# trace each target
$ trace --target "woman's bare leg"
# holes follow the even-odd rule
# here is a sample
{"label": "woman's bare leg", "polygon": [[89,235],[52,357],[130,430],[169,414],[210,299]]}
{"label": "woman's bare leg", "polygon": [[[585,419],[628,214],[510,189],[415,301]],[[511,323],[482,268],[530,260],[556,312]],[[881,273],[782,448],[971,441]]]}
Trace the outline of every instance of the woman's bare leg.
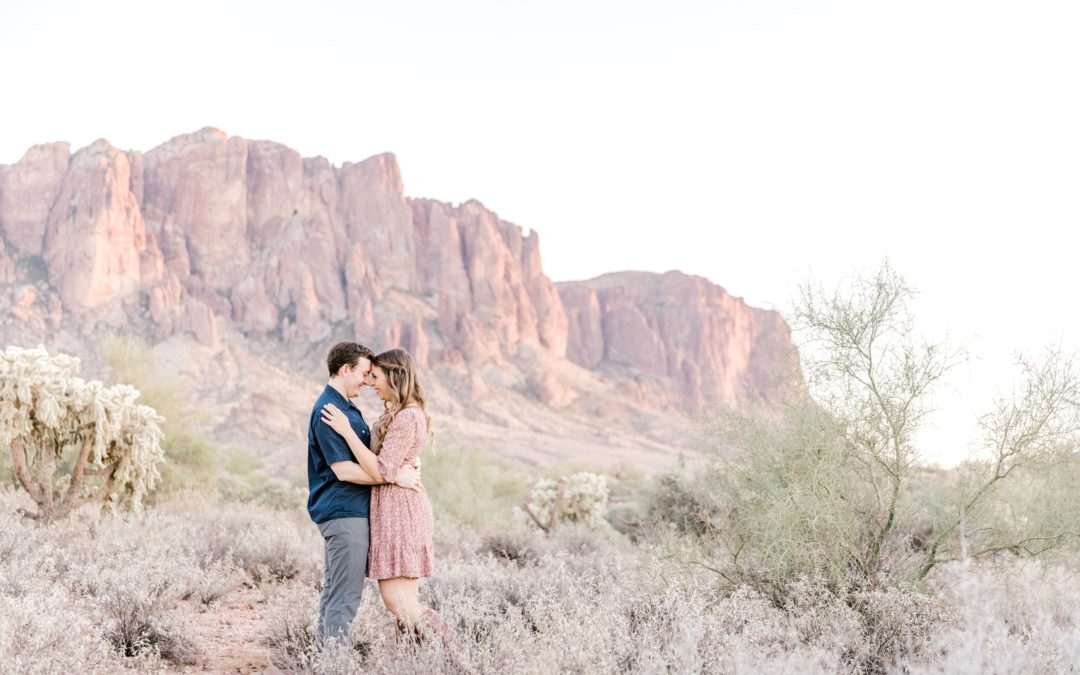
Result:
{"label": "woman's bare leg", "polygon": [[410,627],[415,625],[425,608],[420,604],[418,596],[418,579],[414,578],[401,577],[397,578],[379,580],[379,587],[385,606],[401,621]]}
{"label": "woman's bare leg", "polygon": [[422,605],[419,601],[418,592],[418,579],[414,578],[399,577],[399,578],[379,580],[380,591],[385,605],[397,618],[399,635],[407,631],[415,631],[415,639],[420,640],[420,627],[430,630],[441,637],[445,645],[449,646],[451,638],[450,628],[435,611]]}

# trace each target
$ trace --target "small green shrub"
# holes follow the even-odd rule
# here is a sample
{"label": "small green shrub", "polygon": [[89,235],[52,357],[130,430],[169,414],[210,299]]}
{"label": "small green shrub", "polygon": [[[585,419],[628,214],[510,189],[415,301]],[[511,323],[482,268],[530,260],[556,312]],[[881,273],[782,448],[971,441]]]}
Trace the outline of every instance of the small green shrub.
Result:
{"label": "small green shrub", "polygon": [[220,450],[199,425],[199,411],[187,398],[183,382],[176,376],[163,372],[155,366],[153,353],[149,347],[136,339],[111,336],[102,340],[99,349],[117,381],[130,383],[141,392],[141,400],[152,407],[165,418],[161,426],[165,436],[162,445],[166,459],[160,469],[161,477],[157,491],[164,493],[206,488],[213,485],[221,468],[219,462]]}
{"label": "small green shrub", "polygon": [[437,519],[449,518],[484,532],[503,530],[513,524],[513,508],[519,504],[526,491],[525,483],[519,472],[512,469],[504,462],[482,452],[460,452],[450,448],[439,447],[438,451],[426,451],[422,456],[422,479]]}
{"label": "small green shrub", "polygon": [[634,515],[640,520],[674,526],[678,532],[703,537],[710,533],[710,525],[720,516],[720,508],[715,491],[715,485],[710,488],[711,471],[706,469],[692,476],[683,462],[675,467],[656,476],[642,488],[640,513]]}
{"label": "small green shrub", "polygon": [[306,499],[280,480],[267,476],[259,458],[242,448],[224,446],[214,441],[200,422],[204,415],[180,378],[162,371],[156,366],[152,349],[137,339],[113,335],[102,340],[100,350],[117,380],[132,383],[141,391],[143,400],[166,419],[161,426],[165,435],[162,445],[166,460],[160,467],[159,493],[165,494],[189,491],[214,492],[229,501],[257,502],[289,509]]}

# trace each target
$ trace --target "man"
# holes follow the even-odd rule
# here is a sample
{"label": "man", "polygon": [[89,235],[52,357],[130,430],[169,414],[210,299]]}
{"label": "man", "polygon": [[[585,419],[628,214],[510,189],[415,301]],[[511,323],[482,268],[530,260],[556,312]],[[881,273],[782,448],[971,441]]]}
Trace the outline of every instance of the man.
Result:
{"label": "man", "polygon": [[[325,564],[324,585],[320,599],[317,632],[320,646],[327,638],[347,639],[350,625],[359,608],[366,572],[369,542],[369,510],[371,487],[376,482],[360,467],[343,438],[320,419],[325,403],[332,403],[345,412],[358,436],[366,445],[370,445],[370,431],[361,413],[350,400],[359,394],[371,369],[372,351],[355,342],[342,342],[333,346],[327,357],[329,382],[314,405],[309,422],[308,448],[309,514],[320,530],[325,542]],[[395,484],[414,489],[419,481],[419,471],[408,465],[400,472]]]}

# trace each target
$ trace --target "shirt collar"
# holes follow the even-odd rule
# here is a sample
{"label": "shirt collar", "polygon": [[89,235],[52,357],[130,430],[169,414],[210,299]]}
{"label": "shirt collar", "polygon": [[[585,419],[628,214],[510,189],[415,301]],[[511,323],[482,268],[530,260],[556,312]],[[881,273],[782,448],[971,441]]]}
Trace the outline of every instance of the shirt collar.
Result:
{"label": "shirt collar", "polygon": [[328,396],[340,408],[344,407],[346,408],[350,407],[359,412],[359,408],[350,400],[344,397],[339,391],[329,384],[327,384],[324,390],[324,396]]}

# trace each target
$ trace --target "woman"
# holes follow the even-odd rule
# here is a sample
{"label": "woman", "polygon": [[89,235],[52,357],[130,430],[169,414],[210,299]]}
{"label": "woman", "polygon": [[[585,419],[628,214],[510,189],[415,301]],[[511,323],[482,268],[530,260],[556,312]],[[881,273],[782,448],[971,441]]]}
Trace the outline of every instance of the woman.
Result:
{"label": "woman", "polygon": [[397,617],[399,634],[411,628],[419,635],[418,626],[424,624],[446,638],[448,628],[433,610],[420,604],[418,594],[418,579],[433,575],[432,510],[421,482],[414,491],[392,484],[402,466],[414,463],[431,436],[431,422],[426,410],[426,401],[412,357],[403,349],[393,349],[373,357],[369,381],[384,404],[384,411],[372,429],[371,450],[366,447],[353,429],[343,411],[329,402],[324,407],[321,419],[345,439],[360,465],[372,478],[383,483],[372,487],[370,514],[370,545],[367,577],[378,580],[384,604]]}

